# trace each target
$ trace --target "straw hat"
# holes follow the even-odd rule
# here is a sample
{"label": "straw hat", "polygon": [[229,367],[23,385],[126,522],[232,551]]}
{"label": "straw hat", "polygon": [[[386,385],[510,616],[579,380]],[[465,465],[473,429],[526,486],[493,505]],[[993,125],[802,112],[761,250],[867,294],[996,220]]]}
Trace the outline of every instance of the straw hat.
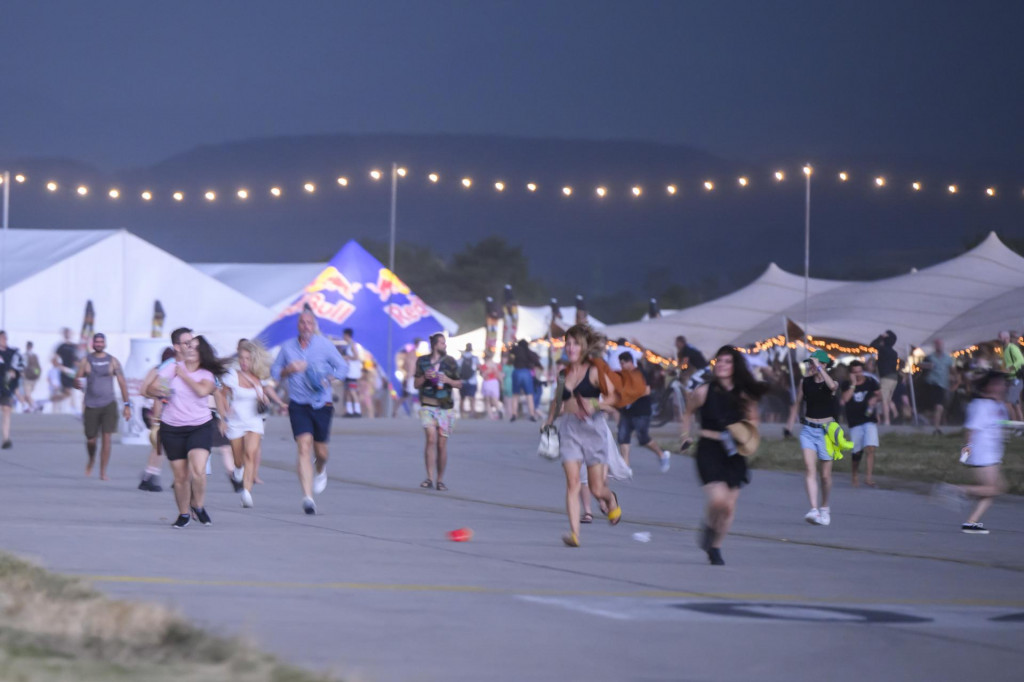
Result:
{"label": "straw hat", "polygon": [[737,451],[740,455],[747,457],[752,456],[758,449],[760,442],[760,434],[755,424],[748,420],[743,420],[727,425],[728,431],[736,443]]}

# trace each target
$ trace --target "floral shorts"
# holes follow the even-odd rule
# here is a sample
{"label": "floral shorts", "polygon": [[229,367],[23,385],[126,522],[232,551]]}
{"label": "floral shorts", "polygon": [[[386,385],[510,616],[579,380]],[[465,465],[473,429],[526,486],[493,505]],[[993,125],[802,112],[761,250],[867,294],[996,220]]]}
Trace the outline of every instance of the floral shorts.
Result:
{"label": "floral shorts", "polygon": [[455,421],[455,409],[445,409],[435,406],[421,406],[419,412],[421,423],[424,428],[436,428],[441,436],[450,437]]}

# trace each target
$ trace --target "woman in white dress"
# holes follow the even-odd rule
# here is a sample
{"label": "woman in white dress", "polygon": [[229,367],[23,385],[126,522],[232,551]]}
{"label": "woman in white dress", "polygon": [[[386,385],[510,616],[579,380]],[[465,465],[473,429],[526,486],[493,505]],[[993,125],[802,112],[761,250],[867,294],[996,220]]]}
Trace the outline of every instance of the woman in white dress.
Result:
{"label": "woman in white dress", "polygon": [[241,489],[242,507],[249,508],[253,506],[252,491],[261,452],[261,442],[264,431],[264,415],[260,407],[268,408],[271,401],[283,408],[284,404],[268,382],[270,361],[267,351],[259,345],[244,339],[238,346],[238,367],[230,370],[222,381],[224,394],[229,404],[226,421],[226,435],[230,442],[235,466],[233,480],[237,483],[238,474],[241,469]]}

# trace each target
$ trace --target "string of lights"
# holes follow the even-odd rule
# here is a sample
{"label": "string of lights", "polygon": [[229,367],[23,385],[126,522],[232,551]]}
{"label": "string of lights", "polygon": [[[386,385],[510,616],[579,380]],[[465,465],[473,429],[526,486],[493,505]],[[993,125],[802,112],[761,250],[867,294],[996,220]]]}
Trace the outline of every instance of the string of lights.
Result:
{"label": "string of lights", "polygon": [[[780,168],[764,179],[744,174],[723,182],[712,177],[689,185],[679,182],[668,182],[654,186],[637,184],[618,188],[602,185],[592,187],[572,184],[544,186],[532,180],[517,184],[502,178],[482,182],[468,176],[443,177],[438,171],[431,171],[420,176],[431,186],[454,186],[466,192],[486,188],[498,194],[519,191],[529,194],[555,193],[565,198],[590,196],[600,201],[618,196],[636,200],[658,194],[670,198],[683,196],[686,190],[712,195],[729,182],[741,190],[755,187],[763,180],[763,185],[781,185],[790,179],[786,169]],[[225,192],[213,186],[193,195],[180,188],[143,187],[129,190],[121,186],[113,186],[97,189],[84,184],[66,183],[48,177],[42,182],[47,192],[54,195],[70,192],[80,198],[102,195],[113,201],[137,199],[145,203],[161,197],[168,197],[176,202],[184,202],[198,196],[198,200],[211,204],[229,199],[242,202],[255,198],[260,193],[277,200],[293,192],[305,196],[321,195],[329,186],[339,190],[349,190],[356,179],[343,174],[326,181],[308,179],[289,185],[280,184],[257,188],[236,185]],[[1018,192],[994,185],[966,187],[957,182],[933,183],[918,179],[898,181],[890,176],[866,176],[862,180],[879,192],[901,187],[912,193],[940,192],[946,195],[977,195],[991,200],[1012,195],[1024,198],[1024,187]],[[833,179],[839,185],[853,185],[855,178],[849,170],[835,172]],[[365,175],[373,184],[382,181],[387,175],[382,169],[374,168]],[[18,172],[11,175],[12,185],[32,184],[32,180],[24,173]],[[397,174],[400,179],[414,179],[412,174],[406,167],[398,167]],[[808,176],[816,172],[811,165],[804,165],[800,172]]]}

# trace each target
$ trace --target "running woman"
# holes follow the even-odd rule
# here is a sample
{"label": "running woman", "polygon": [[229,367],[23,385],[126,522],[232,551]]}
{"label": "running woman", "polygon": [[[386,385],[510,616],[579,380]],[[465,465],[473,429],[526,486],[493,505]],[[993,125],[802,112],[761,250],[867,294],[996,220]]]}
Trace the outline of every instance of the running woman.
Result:
{"label": "running woman", "polygon": [[[315,515],[317,510],[313,495],[324,492],[328,481],[326,467],[329,455],[329,441],[333,414],[331,378],[344,380],[347,374],[347,364],[334,345],[319,333],[316,317],[308,308],[298,316],[298,337],[284,342],[271,370],[271,374],[276,381],[287,380],[288,410],[290,421],[298,452],[297,472],[303,495],[302,508],[306,514]],[[310,456],[315,455],[315,476]]]}
{"label": "running woman", "polygon": [[223,392],[227,394],[226,434],[231,446],[235,468],[232,481],[241,484],[240,494],[242,507],[250,509],[253,505],[252,492],[256,471],[256,463],[261,451],[261,443],[264,432],[264,420],[260,405],[266,411],[271,401],[281,407],[286,407],[268,382],[270,362],[267,352],[260,345],[244,339],[238,346],[238,367],[228,371],[223,381]]}
{"label": "running woman", "polygon": [[74,380],[74,388],[82,389],[82,379],[85,378],[83,420],[88,458],[84,476],[90,476],[95,462],[98,436],[102,430],[99,477],[104,481],[108,480],[107,470],[111,454],[112,434],[118,430],[118,409],[114,397],[113,382],[117,379],[123,402],[122,414],[126,422],[131,417],[131,406],[126,381],[119,361],[105,351],[106,340],[104,333],[95,333],[92,341],[93,351],[80,361]]}
{"label": "running woman", "polygon": [[1005,436],[1004,427],[1008,414],[1005,403],[1011,377],[1001,372],[990,370],[977,383],[977,397],[969,403],[964,427],[966,431],[966,465],[972,468],[977,484],[960,487],[961,492],[978,500],[968,518],[961,526],[962,532],[970,534],[989,534],[988,530],[981,521],[982,516],[991,506],[995,498],[1006,492],[1007,486],[1001,472]]}
{"label": "running woman", "polygon": [[[161,463],[161,457],[162,452],[159,440],[159,431],[161,415],[164,402],[159,399],[151,399],[152,406],[143,408],[142,417],[144,425],[149,429],[150,435],[151,450],[147,459],[147,464],[142,474],[138,490],[160,492],[164,489],[160,486]],[[174,347],[167,347],[162,352],[160,365],[149,370],[140,385],[139,394],[143,396],[149,395],[149,388],[158,378],[158,372],[165,363],[172,362],[175,357]]]}
{"label": "running woman", "polygon": [[712,565],[725,565],[721,553],[721,546],[734,518],[741,487],[749,482],[747,459],[738,453],[727,427],[742,420],[758,423],[758,401],[768,387],[754,379],[742,354],[734,347],[724,346],[717,351],[711,380],[695,389],[687,398],[682,430],[684,440],[688,439],[694,414],[699,412],[701,428],[696,453],[696,463],[707,501],[705,516],[701,529],[700,544]]}
{"label": "running woman", "polygon": [[449,490],[443,480],[447,458],[447,445],[455,420],[453,389],[460,389],[464,382],[458,378],[459,368],[453,357],[446,355],[446,339],[444,333],[436,333],[430,337],[431,354],[418,357],[414,377],[414,384],[420,395],[420,419],[425,432],[425,443],[424,458],[427,478],[419,485],[423,488],[433,488],[436,479],[436,490],[443,492]]}
{"label": "running woman", "polygon": [[607,423],[607,415],[616,415],[616,392],[609,376],[601,374],[593,360],[602,356],[605,339],[586,323],[574,325],[565,334],[565,349],[569,365],[563,370],[564,382],[561,404],[561,415],[554,413],[558,401],[552,401],[545,427],[551,426],[558,419],[560,453],[566,480],[566,507],[571,532],[563,537],[564,544],[570,547],[579,547],[581,471],[585,463],[590,492],[606,512],[610,525],[617,525],[621,521],[622,511],[616,495],[607,484],[608,466],[612,459],[620,455]]}
{"label": "running woman", "polygon": [[170,464],[174,477],[174,489],[179,515],[171,527],[180,529],[190,524],[191,519],[190,510],[202,525],[211,525],[212,521],[205,508],[206,468],[213,437],[214,420],[208,405],[208,398],[215,391],[217,378],[225,373],[224,363],[216,358],[211,347],[200,338],[195,340],[190,329],[180,328],[171,333],[171,339],[177,361],[165,363],[158,372],[158,380],[149,387],[148,396],[165,401],[159,435],[162,448]]}
{"label": "running woman", "polygon": [[[806,468],[805,485],[811,508],[804,517],[809,524],[827,526],[831,523],[829,500],[832,484],[832,458],[826,447],[826,432],[830,422],[835,421],[836,405],[835,395],[838,385],[828,372],[831,361],[825,350],[816,350],[804,362],[809,364],[810,372],[802,380],[786,426],[789,431],[793,430],[801,404],[805,405],[805,412],[800,421],[803,425],[799,438]],[[820,463],[820,506],[819,500],[818,463]]]}

